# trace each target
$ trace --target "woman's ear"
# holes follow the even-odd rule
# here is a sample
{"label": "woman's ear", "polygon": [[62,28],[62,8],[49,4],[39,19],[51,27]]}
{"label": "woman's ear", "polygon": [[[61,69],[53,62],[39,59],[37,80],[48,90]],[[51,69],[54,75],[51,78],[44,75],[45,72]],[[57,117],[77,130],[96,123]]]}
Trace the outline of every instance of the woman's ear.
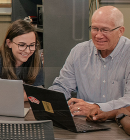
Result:
{"label": "woman's ear", "polygon": [[9,48],[12,48],[11,42],[12,43],[10,39],[6,39],[6,43]]}

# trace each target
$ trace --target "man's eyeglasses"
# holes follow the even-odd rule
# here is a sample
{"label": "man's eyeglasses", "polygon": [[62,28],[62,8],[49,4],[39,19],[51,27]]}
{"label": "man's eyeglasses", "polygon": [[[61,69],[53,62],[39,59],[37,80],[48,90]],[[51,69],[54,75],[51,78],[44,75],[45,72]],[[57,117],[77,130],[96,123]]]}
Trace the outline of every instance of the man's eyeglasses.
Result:
{"label": "man's eyeglasses", "polygon": [[104,33],[102,34],[107,34],[121,27],[122,26],[119,26],[113,29],[106,28],[102,28],[98,29],[100,28],[89,26],[89,30],[94,33],[96,33],[100,30],[100,32]]}
{"label": "man's eyeglasses", "polygon": [[29,45],[25,44],[27,43],[22,43],[16,44],[18,43],[12,42],[17,45],[18,45],[19,50],[22,51],[26,50],[27,47],[29,47],[30,51],[35,51],[37,46],[39,45],[34,43]]}

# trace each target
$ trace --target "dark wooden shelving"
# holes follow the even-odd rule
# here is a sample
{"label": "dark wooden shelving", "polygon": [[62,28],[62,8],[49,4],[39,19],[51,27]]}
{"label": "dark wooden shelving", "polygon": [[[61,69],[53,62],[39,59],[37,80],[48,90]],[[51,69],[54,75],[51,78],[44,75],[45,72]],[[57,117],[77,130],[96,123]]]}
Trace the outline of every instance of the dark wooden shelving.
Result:
{"label": "dark wooden shelving", "polygon": [[12,7],[11,3],[0,3],[0,8],[8,8]]}

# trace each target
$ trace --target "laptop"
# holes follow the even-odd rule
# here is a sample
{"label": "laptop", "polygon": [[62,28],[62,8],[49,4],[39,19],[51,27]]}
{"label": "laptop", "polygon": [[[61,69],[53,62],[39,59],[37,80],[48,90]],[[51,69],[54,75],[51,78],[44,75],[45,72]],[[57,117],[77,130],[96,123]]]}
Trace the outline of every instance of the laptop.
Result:
{"label": "laptop", "polygon": [[24,94],[23,81],[21,80],[12,80],[4,79],[0,79],[0,115],[6,116],[23,117],[26,115],[29,110],[29,108],[24,108]]}
{"label": "laptop", "polygon": [[58,92],[50,90],[43,88],[36,87],[24,84],[23,84],[31,107],[35,118],[37,120],[51,120],[53,121],[53,125],[61,128],[69,130],[75,132],[84,132],[100,130],[106,130],[110,128],[95,122],[86,122],[86,120],[84,119],[79,119],[79,117],[72,117],[71,113],[68,106],[66,99],[63,93]]}

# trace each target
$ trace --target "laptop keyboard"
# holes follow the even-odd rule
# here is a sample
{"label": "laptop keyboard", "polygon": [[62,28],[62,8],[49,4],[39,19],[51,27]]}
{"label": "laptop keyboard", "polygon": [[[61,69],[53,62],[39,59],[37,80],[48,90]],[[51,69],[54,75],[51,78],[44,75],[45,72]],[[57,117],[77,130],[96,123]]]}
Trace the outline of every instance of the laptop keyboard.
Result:
{"label": "laptop keyboard", "polygon": [[84,132],[96,130],[103,130],[104,126],[102,126],[98,124],[91,122],[87,122],[84,120],[77,118],[73,117],[74,122],[77,130],[77,132]]}

